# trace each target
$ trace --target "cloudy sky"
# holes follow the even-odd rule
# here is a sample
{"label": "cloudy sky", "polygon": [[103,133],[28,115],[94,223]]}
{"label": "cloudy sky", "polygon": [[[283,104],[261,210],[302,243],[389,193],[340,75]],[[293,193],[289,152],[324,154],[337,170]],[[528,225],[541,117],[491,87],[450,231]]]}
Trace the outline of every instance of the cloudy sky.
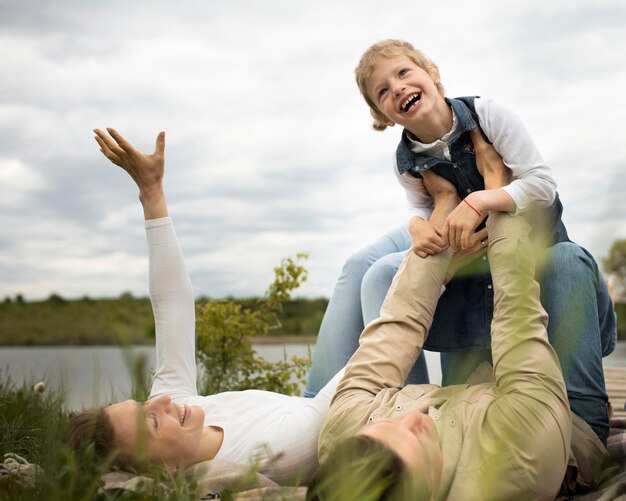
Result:
{"label": "cloudy sky", "polygon": [[260,295],[272,278],[272,269],[282,257],[306,250],[311,277],[300,293],[307,296],[329,295],[344,260],[351,252],[407,219],[404,195],[391,172],[391,156],[399,134],[398,127],[379,134],[371,130],[368,112],[355,87],[352,72],[362,52],[373,42],[386,38],[408,39],[438,64],[449,96],[479,94],[499,99],[520,114],[555,173],[571,237],[601,258],[616,238],[626,238],[624,111],[623,90],[626,86],[626,5],[623,0],[481,1],[298,1],[294,0],[220,1],[68,1],[0,0],[0,214],[0,297],[20,293],[30,300],[57,293],[67,297],[117,296],[124,291],[147,294],[147,266],[142,214],[131,179],[100,155],[91,129],[113,125],[140,149],[152,150],[157,131],[167,130],[166,192],[197,295]]}

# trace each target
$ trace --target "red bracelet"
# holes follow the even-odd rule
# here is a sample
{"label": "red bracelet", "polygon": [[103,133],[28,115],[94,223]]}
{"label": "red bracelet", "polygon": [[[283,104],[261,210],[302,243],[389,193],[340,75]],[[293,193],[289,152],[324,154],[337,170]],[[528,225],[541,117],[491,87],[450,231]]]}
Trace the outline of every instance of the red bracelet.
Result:
{"label": "red bracelet", "polygon": [[463,200],[471,209],[475,211],[478,216],[482,218],[482,214],[474,207],[464,198]]}

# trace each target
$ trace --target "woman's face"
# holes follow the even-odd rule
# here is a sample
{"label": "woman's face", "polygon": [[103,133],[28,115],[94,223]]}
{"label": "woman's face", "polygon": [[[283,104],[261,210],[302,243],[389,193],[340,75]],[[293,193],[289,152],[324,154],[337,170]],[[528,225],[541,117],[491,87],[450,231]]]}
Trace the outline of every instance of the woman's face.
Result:
{"label": "woman's face", "polygon": [[143,404],[133,400],[129,400],[107,407],[105,411],[111,422],[115,436],[115,445],[124,451],[143,456],[152,461],[163,463],[170,467],[186,466],[205,459],[202,455],[203,446],[204,412],[202,408],[173,403],[168,395],[164,395],[148,401]]}

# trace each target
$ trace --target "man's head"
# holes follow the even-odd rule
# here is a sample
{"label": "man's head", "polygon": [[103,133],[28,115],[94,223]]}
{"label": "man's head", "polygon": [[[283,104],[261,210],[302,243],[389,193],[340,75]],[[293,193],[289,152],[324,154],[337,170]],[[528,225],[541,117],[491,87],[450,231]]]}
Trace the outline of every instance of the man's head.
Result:
{"label": "man's head", "polygon": [[397,420],[386,420],[366,425],[357,435],[343,441],[333,448],[328,457],[320,467],[310,490],[309,499],[325,501],[344,500],[355,500],[430,499],[438,490],[441,478],[443,461],[437,433],[433,422],[429,417],[417,411],[410,411]]}
{"label": "man's head", "polygon": [[73,449],[79,452],[91,442],[95,444],[97,456],[111,460],[113,465],[126,469],[140,470],[147,464],[160,464],[172,469],[193,464],[203,459],[201,449],[204,425],[204,412],[201,408],[172,403],[170,396],[165,395],[148,401],[143,404],[133,400],[129,400],[101,408],[84,412],[74,417],[70,424],[69,442]]}
{"label": "man's head", "polygon": [[[388,68],[380,68],[380,63],[389,63],[389,60],[404,60],[422,72],[419,77],[427,77],[432,81],[425,83],[433,86],[440,97],[444,97],[444,89],[441,83],[437,66],[409,43],[404,41],[391,39],[379,42],[371,46],[362,56],[358,65],[355,70],[355,78],[360,91],[368,105],[374,119],[373,126],[375,130],[383,130],[388,126],[401,122],[397,120],[397,116],[391,117],[389,111],[384,109],[384,101],[390,98],[384,95],[385,90],[393,92],[395,90],[378,88],[390,84],[380,80],[388,75],[381,75],[381,70],[387,71]],[[391,70],[402,70],[395,67]]]}

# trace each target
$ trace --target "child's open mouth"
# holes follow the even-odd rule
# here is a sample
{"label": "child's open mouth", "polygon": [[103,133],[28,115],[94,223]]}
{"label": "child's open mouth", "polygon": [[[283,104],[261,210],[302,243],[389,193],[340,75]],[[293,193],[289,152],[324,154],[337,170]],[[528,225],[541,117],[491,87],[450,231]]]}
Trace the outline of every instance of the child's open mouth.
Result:
{"label": "child's open mouth", "polygon": [[404,112],[408,112],[421,98],[421,93],[415,93],[411,95],[401,104],[400,108]]}

